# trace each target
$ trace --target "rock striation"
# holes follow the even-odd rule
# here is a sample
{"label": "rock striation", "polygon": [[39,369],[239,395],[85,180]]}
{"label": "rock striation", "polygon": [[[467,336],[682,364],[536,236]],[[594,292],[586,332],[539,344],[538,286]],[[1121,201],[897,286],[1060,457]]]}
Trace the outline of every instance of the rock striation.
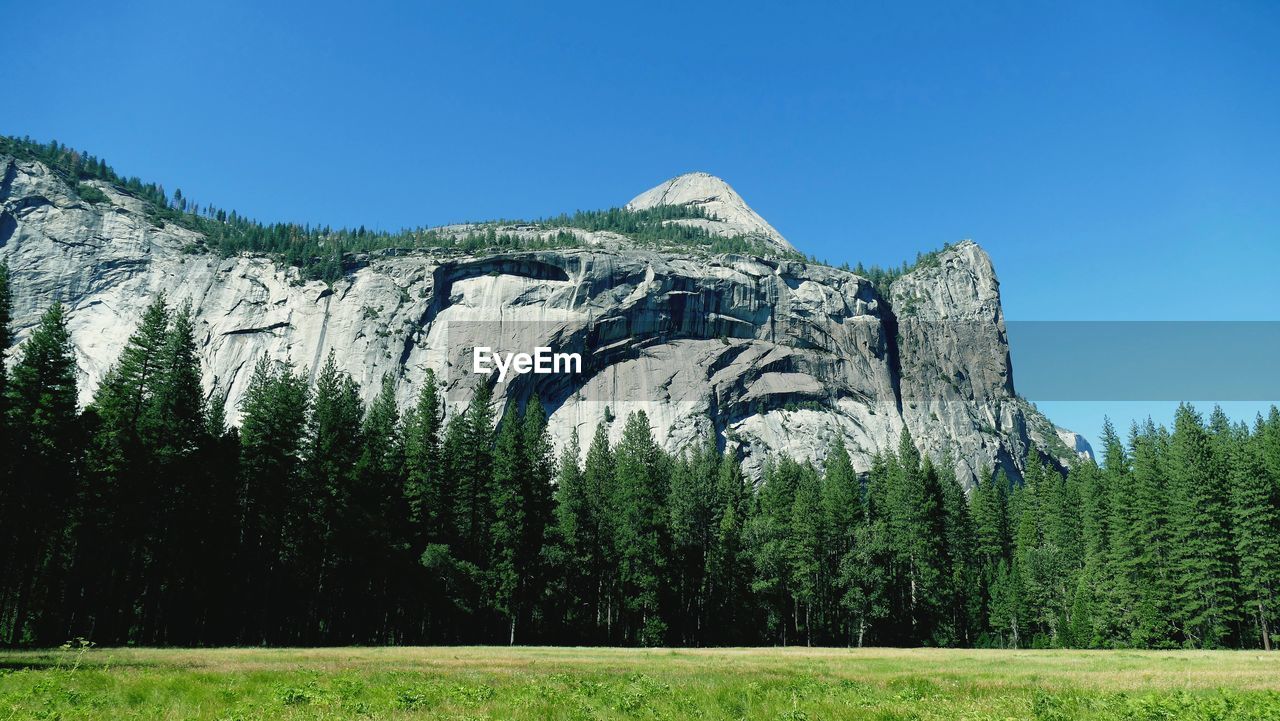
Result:
{"label": "rock striation", "polygon": [[[359,382],[369,400],[384,377],[394,380],[401,404],[410,405],[429,369],[444,381],[452,409],[465,404],[481,377],[471,373],[471,347],[482,344],[508,351],[545,346],[583,356],[582,373],[513,376],[495,387],[495,404],[537,394],[549,410],[554,439],[561,446],[575,433],[585,448],[597,423],[607,423],[616,441],[629,411],[645,410],[663,447],[677,452],[704,433],[715,433],[721,444],[741,449],[748,469],[757,473],[772,452],[821,461],[834,437],[843,436],[857,468],[867,470],[875,452],[894,446],[905,428],[923,452],[954,463],[960,477],[970,483],[983,468],[1001,467],[1017,478],[1030,456],[1065,463],[1088,450],[1082,438],[1057,428],[1015,393],[996,276],[989,258],[975,243],[960,242],[881,290],[854,273],[802,261],[662,252],[629,244],[617,234],[588,234],[581,249],[500,252],[422,251],[370,254],[359,269],[333,284],[301,280],[297,270],[249,254],[225,259],[197,252],[199,235],[171,224],[154,225],[142,201],[100,182],[107,201],[89,204],[44,165],[0,156],[0,257],[9,263],[14,281],[14,330],[20,343],[54,299],[66,303],[80,371],[81,399],[85,403],[120,352],[147,304],[159,294],[194,308],[206,392],[226,398],[232,423],[255,362],[263,354],[315,370],[329,353]],[[786,251],[794,248],[720,179],[699,172],[678,177],[636,197],[630,208],[698,202],[709,211],[712,232],[757,236]]]}

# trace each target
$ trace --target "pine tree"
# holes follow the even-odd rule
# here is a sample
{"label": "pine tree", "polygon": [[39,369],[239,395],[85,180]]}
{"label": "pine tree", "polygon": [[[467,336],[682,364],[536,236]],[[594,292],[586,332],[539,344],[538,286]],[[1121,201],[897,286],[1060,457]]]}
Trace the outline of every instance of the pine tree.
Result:
{"label": "pine tree", "polygon": [[[165,296],[160,293],[146,309],[138,327],[127,343],[117,363],[104,379],[95,397],[94,405],[106,424],[114,424],[113,431],[123,436],[121,443],[140,443],[153,440],[159,431],[160,419],[149,412],[160,381],[171,315]],[[121,451],[127,454],[133,449],[125,448]]]}
{"label": "pine tree", "polygon": [[856,520],[851,551],[844,555],[837,570],[840,590],[839,605],[848,617],[853,644],[860,648],[869,641],[876,642],[894,637],[897,632],[886,623],[894,597],[894,550],[891,541],[890,520],[890,460],[895,455],[891,452],[873,456],[863,499],[863,517]]}
{"label": "pine tree", "polygon": [[514,646],[518,620],[523,610],[519,607],[524,558],[521,547],[527,521],[524,474],[526,470],[523,444],[522,421],[514,402],[508,402],[500,422],[493,455],[493,479],[490,497],[493,521],[490,533],[492,548],[489,563],[489,596],[496,609],[507,621],[507,643]]}
{"label": "pine tree", "polygon": [[206,410],[206,434],[215,439],[223,438],[229,432],[226,414],[226,396],[215,391],[209,399]]}
{"label": "pine tree", "polygon": [[1002,468],[993,475],[987,471],[981,474],[971,496],[971,510],[975,525],[976,553],[979,559],[993,569],[1000,560],[1008,558],[1012,544],[1008,504],[1010,481]]}
{"label": "pine tree", "polygon": [[355,467],[355,505],[358,510],[359,536],[356,562],[364,560],[360,586],[366,599],[357,626],[357,638],[364,642],[397,643],[405,632],[409,588],[401,571],[411,566],[413,559],[408,547],[410,535],[408,506],[403,495],[404,452],[394,382],[390,376],[383,376],[378,394],[368,408],[360,430],[360,455]]}
{"label": "pine tree", "polygon": [[667,523],[663,515],[667,492],[667,480],[664,476],[659,450],[653,440],[647,416],[640,410],[629,415],[615,457],[618,508],[616,545],[619,555],[619,579],[622,591],[623,620],[628,640],[644,645],[659,645],[665,641],[668,627],[663,615],[663,593],[665,585],[669,544]]}
{"label": "pine tree", "polygon": [[[1070,630],[1077,586],[1084,564],[1085,552],[1081,510],[1083,501],[1080,486],[1071,480],[1070,466],[1064,474],[1056,467],[1046,464],[1053,478],[1055,491],[1053,502],[1053,517],[1047,525],[1047,536],[1059,549],[1059,561],[1062,571],[1055,583],[1055,589],[1061,614],[1058,641],[1059,645],[1077,645]],[[1072,459],[1071,464],[1079,463]]]}
{"label": "pine tree", "polygon": [[492,524],[491,505],[488,495],[492,476],[494,431],[491,389],[483,382],[476,390],[465,411],[451,420],[448,426],[444,446],[445,471],[456,481],[456,504],[454,512],[458,527],[456,549],[460,559],[477,566],[482,566],[489,551],[489,532]]}
{"label": "pine tree", "polygon": [[151,583],[163,530],[157,526],[156,498],[168,494],[156,453],[167,433],[157,397],[164,380],[171,313],[163,293],[151,302],[116,363],[101,381],[90,408],[98,420],[87,455],[88,486],[83,506],[103,510],[97,514],[88,514],[78,545],[91,550],[81,561],[76,575],[91,604],[103,612],[91,624],[103,639],[140,643],[155,642],[149,638],[150,615],[159,607]]}
{"label": "pine tree", "polygon": [[619,533],[617,511],[622,500],[617,483],[617,469],[614,451],[610,445],[607,426],[603,424],[597,426],[587,452],[583,468],[584,504],[580,511],[576,512],[577,536],[584,545],[575,552],[584,560],[589,579],[582,591],[581,603],[587,606],[589,617],[593,618],[593,630],[590,635],[598,642],[617,643],[621,640],[619,629],[622,604],[619,574],[620,554],[617,544]]}
{"label": "pine tree", "polygon": [[1041,528],[1038,522],[1042,494],[1040,475],[1029,468],[1023,484],[1014,488],[1010,500],[1010,510],[1013,545],[1009,569],[1011,576],[1017,580],[1018,598],[1021,602],[1018,615],[1021,627],[1019,631],[1032,646],[1043,639],[1043,631],[1048,615],[1047,591],[1044,587],[1045,576],[1040,567]]}
{"label": "pine tree", "polygon": [[837,435],[829,450],[823,466],[821,498],[822,510],[822,531],[821,546],[823,550],[824,598],[822,602],[827,614],[838,618],[834,632],[837,640],[852,643],[856,632],[848,623],[840,600],[848,591],[847,579],[841,574],[841,566],[853,552],[857,534],[864,522],[865,513],[860,482],[854,470],[842,435]]}
{"label": "pine tree", "polygon": [[748,512],[750,493],[737,453],[726,451],[717,464],[716,496],[721,506],[707,560],[705,614],[710,621],[705,635],[711,643],[728,644],[744,638],[750,614],[750,605],[748,580],[752,575],[748,557],[744,550],[744,527]]}
{"label": "pine tree", "polygon": [[1000,564],[1009,562],[1012,542],[1008,507],[1009,479],[1002,468],[993,474],[985,468],[980,474],[970,497],[970,510],[974,526],[974,556],[978,569],[978,592],[983,601],[979,616],[979,626],[997,639],[996,643],[1003,645],[1004,628],[994,623],[992,619],[993,610],[991,606],[995,581]]}
{"label": "pine tree", "polygon": [[1098,600],[1101,610],[1097,615],[1099,641],[1104,646],[1127,645],[1132,643],[1140,590],[1139,586],[1141,569],[1134,562],[1142,547],[1135,519],[1135,497],[1131,464],[1127,451],[1109,418],[1104,418],[1101,442],[1103,463],[1100,482],[1106,501],[1106,524],[1109,529],[1101,574],[1104,591]]}
{"label": "pine tree", "polygon": [[239,429],[227,425],[224,395],[216,389],[206,403],[206,446],[200,450],[198,464],[208,483],[208,494],[198,511],[204,517],[192,535],[199,535],[202,563],[194,566],[201,583],[204,618],[192,632],[193,638],[182,640],[183,644],[223,644],[237,642],[234,628],[238,620],[234,617],[236,584],[227,581],[244,572],[236,563],[236,552],[241,531],[239,473],[240,452]]}
{"label": "pine tree", "polygon": [[1031,634],[1031,641],[1037,645],[1060,645],[1064,643],[1064,636],[1074,595],[1073,575],[1075,568],[1072,558],[1074,541],[1067,533],[1077,525],[1067,517],[1063,478],[1039,462],[1033,462],[1027,467],[1023,486],[1016,491],[1011,504],[1014,520],[1014,542],[1013,567],[1020,581],[1025,611],[1023,632]]}
{"label": "pine tree", "polygon": [[902,632],[913,644],[934,641],[939,621],[944,615],[946,567],[944,546],[945,526],[942,492],[937,473],[929,459],[922,459],[908,431],[903,429],[896,461],[888,466],[889,491],[887,499],[889,536],[895,558],[899,620],[904,626]]}
{"label": "pine tree", "polygon": [[414,535],[414,548],[420,552],[428,542],[448,543],[457,536],[453,512],[456,504],[453,479],[442,471],[441,451],[443,422],[443,405],[437,380],[433,371],[428,369],[414,407],[407,413],[403,424],[406,479],[404,493],[409,509]]}
{"label": "pine tree", "polygon": [[671,547],[671,577],[676,606],[673,634],[684,644],[695,645],[700,642],[706,620],[704,608],[708,557],[718,524],[718,515],[722,510],[718,496],[717,477],[718,453],[713,435],[696,442],[692,450],[681,455],[673,464],[667,505]]}
{"label": "pine tree", "polygon": [[208,546],[203,536],[213,480],[198,455],[208,445],[204,404],[189,305],[172,316],[163,295],[152,302],[114,367],[103,380],[86,415],[92,437],[88,454],[88,476],[77,503],[81,510],[76,532],[78,552],[73,574],[79,631],[93,630],[102,641],[154,643],[177,639],[205,622],[209,604],[204,579],[192,564]]}
{"label": "pine tree", "polygon": [[1229,505],[1226,472],[1216,461],[1214,448],[1198,413],[1189,405],[1181,403],[1175,415],[1175,427],[1168,450],[1172,599],[1172,618],[1187,645],[1200,648],[1218,648],[1229,638],[1236,608],[1233,557],[1228,515]]}
{"label": "pine tree", "polygon": [[946,606],[949,614],[945,625],[948,632],[938,638],[950,645],[972,646],[981,623],[982,600],[980,586],[980,568],[977,558],[977,540],[976,531],[965,492],[955,475],[953,459],[947,458],[943,466],[938,468],[939,484],[941,488],[944,515],[947,576]]}
{"label": "pine tree", "polygon": [[237,614],[242,628],[236,635],[242,644],[301,642],[305,637],[307,611],[296,608],[296,586],[299,570],[301,532],[313,519],[316,497],[328,493],[330,489],[316,489],[304,482],[315,470],[304,470],[304,453],[316,447],[314,433],[308,435],[310,395],[306,379],[287,363],[274,363],[264,355],[259,360],[241,402],[241,539],[236,565],[243,570],[236,596],[242,604]]}
{"label": "pine tree", "polygon": [[580,462],[581,450],[578,434],[574,431],[560,454],[554,493],[554,528],[549,533],[548,562],[550,566],[549,602],[557,631],[565,640],[582,642],[587,638],[580,633],[591,623],[590,601],[586,592],[596,580],[591,574],[590,556],[593,550],[589,545],[590,503]]}
{"label": "pine tree", "polygon": [[754,573],[750,590],[761,610],[767,631],[774,641],[786,647],[794,638],[793,628],[791,563],[788,550],[792,507],[799,473],[799,464],[788,457],[782,456],[766,464],[745,531],[745,540]]}
{"label": "pine tree", "polygon": [[43,315],[36,329],[21,347],[6,387],[6,450],[12,454],[12,482],[6,504],[15,526],[10,531],[15,542],[9,549],[9,585],[0,601],[0,640],[11,644],[37,642],[49,644],[66,636],[58,613],[70,548],[69,527],[64,522],[71,510],[78,480],[78,420],[74,352],[68,332],[64,307],[56,301]]}
{"label": "pine tree", "polygon": [[152,438],[145,439],[145,452],[153,456],[156,479],[151,503],[154,510],[145,543],[153,565],[146,573],[143,638],[152,643],[191,642],[208,611],[205,601],[214,589],[206,570],[216,568],[217,559],[208,553],[213,528],[208,513],[217,496],[216,479],[202,463],[201,451],[211,445],[190,305],[185,303],[172,318],[159,359],[155,387],[146,415],[154,419]]}
{"label": "pine tree", "polygon": [[842,593],[840,604],[849,617],[855,646],[863,647],[869,633],[886,618],[890,611],[889,604],[890,569],[892,553],[886,516],[880,512],[877,501],[868,499],[867,521],[860,523],[856,530],[852,550],[842,558],[839,570]]}
{"label": "pine tree", "polygon": [[[466,408],[449,418],[441,446],[438,482],[426,486],[431,540],[419,558],[433,586],[442,590],[436,625],[444,640],[455,642],[485,637],[491,617],[484,618],[485,625],[461,622],[472,614],[492,611],[483,590],[485,568],[491,549],[489,537],[493,522],[491,500],[494,430],[491,389],[484,382],[477,388]],[[433,403],[431,392],[423,389],[421,399]]]}
{"label": "pine tree", "polygon": [[1123,624],[1128,634],[1127,643],[1141,647],[1164,647],[1172,643],[1171,606],[1173,577],[1172,568],[1168,494],[1165,485],[1166,472],[1162,458],[1168,443],[1167,433],[1158,428],[1149,419],[1141,426],[1133,425],[1130,436],[1130,454],[1131,472],[1126,481],[1130,486],[1126,498],[1118,503],[1128,503],[1129,527],[1122,546],[1127,552],[1120,560],[1118,570],[1132,594],[1128,615]]}
{"label": "pine tree", "polygon": [[400,489],[394,487],[394,481],[403,473],[404,453],[400,424],[400,414],[396,399],[395,383],[390,376],[383,376],[378,394],[370,405],[361,426],[361,448],[356,470],[366,488],[365,492],[378,497],[381,504],[400,495]]}
{"label": "pine tree", "polygon": [[289,479],[294,485],[286,489],[292,511],[283,530],[285,561],[292,572],[280,580],[287,582],[290,592],[301,592],[307,588],[322,589],[322,593],[309,597],[307,603],[295,611],[300,632],[314,638],[327,633],[352,642],[359,640],[358,620],[347,611],[357,599],[369,599],[364,577],[370,560],[364,538],[370,518],[364,505],[372,501],[358,492],[357,465],[362,448],[361,423],[364,412],[357,385],[350,375],[339,369],[332,349],[318,373],[308,404],[299,477]]}
{"label": "pine tree", "polygon": [[1018,564],[1001,560],[996,566],[990,589],[990,625],[996,630],[1002,646],[1015,649],[1023,646],[1023,636],[1024,618],[1026,613],[1021,580],[1018,571]]}
{"label": "pine tree", "polygon": [[1280,409],[1273,405],[1270,409],[1266,420],[1259,419],[1258,432],[1263,465],[1268,476],[1277,487],[1280,493]]}
{"label": "pine tree", "polygon": [[[161,465],[183,466],[203,442],[207,429],[207,417],[201,381],[201,372],[194,334],[193,313],[190,303],[184,303],[173,317],[160,353],[154,402],[154,412],[158,419],[159,428],[156,451]],[[169,475],[178,475],[188,470],[175,468]]]}
{"label": "pine tree", "polygon": [[522,489],[525,506],[525,524],[521,540],[521,554],[522,577],[518,591],[520,622],[532,631],[538,619],[539,603],[543,600],[548,580],[546,552],[550,541],[549,535],[554,525],[554,480],[556,472],[556,457],[549,430],[548,417],[539,397],[535,394],[527,403],[521,428],[524,472]]}
{"label": "pine tree", "polygon": [[796,475],[790,513],[785,519],[787,523],[785,550],[794,614],[793,622],[798,634],[802,627],[806,645],[812,645],[814,633],[814,607],[819,601],[823,586],[826,582],[822,564],[823,542],[821,482],[819,476],[812,466],[807,463],[799,466]]}
{"label": "pine tree", "polygon": [[1266,651],[1273,648],[1272,637],[1280,624],[1280,488],[1267,473],[1262,450],[1266,431],[1264,422],[1259,417],[1254,436],[1250,437],[1247,428],[1242,425],[1234,430],[1234,441],[1230,463],[1230,492],[1234,549],[1240,561],[1240,589],[1243,602],[1243,615],[1250,620],[1258,635],[1260,644]]}
{"label": "pine tree", "polygon": [[1076,463],[1070,470],[1067,481],[1075,490],[1072,495],[1079,498],[1081,551],[1080,568],[1073,593],[1068,640],[1071,645],[1079,647],[1101,647],[1106,641],[1103,619],[1106,612],[1104,602],[1107,586],[1108,550],[1110,543],[1110,523],[1109,492],[1104,474],[1091,459]]}

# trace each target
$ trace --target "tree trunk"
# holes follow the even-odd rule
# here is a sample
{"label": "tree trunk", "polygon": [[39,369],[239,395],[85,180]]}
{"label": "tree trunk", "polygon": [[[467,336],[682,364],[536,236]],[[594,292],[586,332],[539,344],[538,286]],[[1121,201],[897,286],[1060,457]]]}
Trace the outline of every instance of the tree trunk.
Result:
{"label": "tree trunk", "polygon": [[1261,627],[1261,632],[1264,651],[1272,651],[1271,645],[1270,634],[1264,607],[1260,600],[1258,603],[1259,618]]}
{"label": "tree trunk", "polygon": [[919,624],[916,614],[917,612],[917,599],[916,576],[914,570],[914,558],[909,568],[910,619],[912,632],[917,633]]}
{"label": "tree trunk", "polygon": [[11,626],[9,643],[16,646],[22,642],[22,635],[27,613],[26,608],[30,591],[30,579],[19,578],[19,589],[13,612],[13,621]]}

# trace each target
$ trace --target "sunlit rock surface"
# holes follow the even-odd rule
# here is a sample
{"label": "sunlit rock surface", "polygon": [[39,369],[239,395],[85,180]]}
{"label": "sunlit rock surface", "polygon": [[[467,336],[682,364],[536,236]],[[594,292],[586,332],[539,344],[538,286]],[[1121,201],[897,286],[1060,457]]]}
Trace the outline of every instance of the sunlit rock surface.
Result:
{"label": "sunlit rock surface", "polygon": [[[43,165],[0,156],[0,257],[8,261],[14,280],[14,326],[20,343],[55,298],[66,303],[80,370],[81,401],[87,403],[151,300],[163,292],[173,304],[192,303],[207,393],[226,397],[232,422],[256,361],[263,354],[314,370],[331,351],[371,400],[384,376],[394,380],[402,405],[411,404],[429,368],[447,384],[451,408],[465,404],[480,377],[470,373],[472,346],[527,352],[540,345],[583,355],[582,374],[513,376],[495,388],[495,404],[537,393],[548,409],[557,445],[578,433],[584,450],[597,423],[608,423],[616,440],[628,412],[645,410],[663,447],[677,452],[705,432],[742,451],[753,474],[777,451],[820,462],[834,437],[843,435],[857,468],[866,471],[875,452],[894,446],[905,426],[923,452],[952,463],[967,483],[982,469],[1000,466],[1015,476],[1036,453],[1063,463],[1088,449],[1082,438],[1056,427],[1015,395],[996,277],[987,255],[974,243],[961,243],[879,292],[864,277],[820,265],[740,256],[669,253],[633,247],[617,234],[574,232],[588,242],[585,249],[474,254],[448,253],[373,254],[361,269],[333,284],[301,281],[297,271],[262,257],[221,258],[193,251],[199,236],[175,225],[153,226],[141,201],[97,182],[111,202],[88,205]],[[631,207],[695,202],[704,205],[724,234],[752,234],[788,250],[792,246],[716,177],[691,173],[637,196]]]}

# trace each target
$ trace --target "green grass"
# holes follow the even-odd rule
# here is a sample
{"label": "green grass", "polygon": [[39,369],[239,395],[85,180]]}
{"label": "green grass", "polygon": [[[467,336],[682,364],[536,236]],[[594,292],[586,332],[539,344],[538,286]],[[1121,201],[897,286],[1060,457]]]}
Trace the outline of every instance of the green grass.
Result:
{"label": "green grass", "polygon": [[1280,655],[1252,652],[868,650],[798,649],[665,650],[506,648],[348,648],[344,649],[234,649],[188,650],[114,649],[84,651],[0,652],[0,720],[15,719],[514,719],[882,719],[1280,719]]}

